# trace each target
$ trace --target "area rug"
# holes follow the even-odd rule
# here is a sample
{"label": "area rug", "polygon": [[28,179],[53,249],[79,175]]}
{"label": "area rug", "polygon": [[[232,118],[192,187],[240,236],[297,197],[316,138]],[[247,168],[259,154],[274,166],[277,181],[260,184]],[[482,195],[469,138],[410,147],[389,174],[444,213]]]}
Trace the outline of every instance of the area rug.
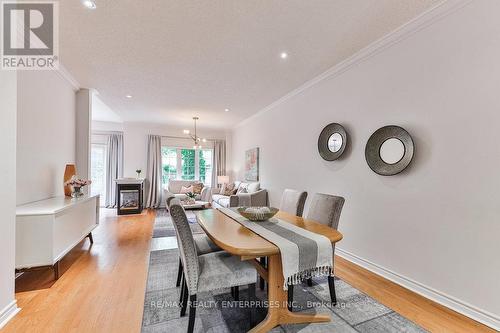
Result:
{"label": "area rug", "polygon": [[[176,236],[174,227],[170,215],[166,209],[158,209],[155,211],[156,215],[155,222],[153,232],[153,238],[166,237],[174,237]],[[191,210],[186,210],[186,214],[192,230],[194,234],[199,234],[204,232],[197,222],[196,218],[195,211]]]}
{"label": "area rug", "polygon": [[[301,325],[290,325],[275,328],[271,332],[363,332],[388,333],[405,332],[409,333],[426,331],[414,323],[374,300],[340,279],[336,278],[337,306],[331,307],[327,278],[315,279],[312,287],[303,286],[296,286],[294,294],[295,311],[306,313],[328,313],[332,320],[328,323]],[[188,316],[181,318],[178,303],[180,288],[175,288],[178,260],[178,249],[153,251],[150,255],[150,261],[143,317],[142,332],[187,332]],[[229,289],[223,289],[216,292],[198,294],[199,305],[196,313],[195,332],[233,333],[246,332],[250,329],[250,308],[237,306],[241,304],[233,301]],[[262,321],[266,315],[266,308],[257,308],[257,322]],[[241,286],[240,301],[248,300],[246,289]],[[266,300],[266,294],[257,288],[257,296],[259,300]]]}

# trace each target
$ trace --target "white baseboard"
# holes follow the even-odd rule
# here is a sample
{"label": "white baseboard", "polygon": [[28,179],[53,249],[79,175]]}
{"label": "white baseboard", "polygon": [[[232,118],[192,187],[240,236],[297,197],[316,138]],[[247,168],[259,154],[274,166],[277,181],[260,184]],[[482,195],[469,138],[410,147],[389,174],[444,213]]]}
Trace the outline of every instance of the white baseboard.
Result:
{"label": "white baseboard", "polygon": [[13,301],[0,311],[0,329],[1,329],[6,325],[8,321],[14,317],[20,310],[21,309],[17,307],[17,302],[18,301],[14,300]]}
{"label": "white baseboard", "polygon": [[420,295],[444,306],[496,330],[500,332],[500,317],[494,314],[476,307],[463,301],[427,286],[423,284],[401,275],[383,267],[337,247],[336,254],[349,261],[389,280]]}

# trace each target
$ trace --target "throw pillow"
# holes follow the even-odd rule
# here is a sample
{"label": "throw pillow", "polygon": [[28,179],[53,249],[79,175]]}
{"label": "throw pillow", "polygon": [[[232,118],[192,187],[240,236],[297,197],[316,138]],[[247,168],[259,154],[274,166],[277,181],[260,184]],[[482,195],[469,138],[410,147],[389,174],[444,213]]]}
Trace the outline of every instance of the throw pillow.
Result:
{"label": "throw pillow", "polygon": [[224,184],[221,190],[221,194],[225,196],[230,196],[234,194],[234,190],[235,186],[233,182],[232,184]]}
{"label": "throw pillow", "polygon": [[196,183],[192,185],[194,195],[195,194],[201,194],[202,188],[203,190],[204,184],[202,183]]}
{"label": "throw pillow", "polygon": [[237,191],[237,195],[239,193],[248,193],[248,188],[249,184],[247,183],[241,183]]}
{"label": "throw pillow", "polygon": [[248,193],[252,193],[256,192],[260,190],[260,182],[252,182],[254,183],[250,183],[247,189],[248,191]]}
{"label": "throw pillow", "polygon": [[193,191],[193,187],[192,185],[188,187],[186,187],[182,186],[181,189],[180,194],[185,194],[194,192]]}

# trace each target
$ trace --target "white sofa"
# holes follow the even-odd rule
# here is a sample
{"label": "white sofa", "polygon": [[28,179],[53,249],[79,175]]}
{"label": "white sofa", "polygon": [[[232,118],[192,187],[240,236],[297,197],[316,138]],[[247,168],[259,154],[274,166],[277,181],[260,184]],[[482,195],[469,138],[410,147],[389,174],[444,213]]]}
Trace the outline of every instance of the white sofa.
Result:
{"label": "white sofa", "polygon": [[[181,194],[181,189],[184,185],[184,187],[188,187],[196,183],[200,183],[200,181],[194,180],[170,180],[167,189],[164,189],[163,201],[170,197],[174,197],[183,200],[187,198],[186,194]],[[201,194],[197,195],[194,199],[203,201],[210,202],[210,197],[211,191],[210,187],[203,187]]]}
{"label": "white sofa", "polygon": [[223,208],[245,206],[268,206],[268,197],[267,190],[263,189],[260,189],[260,182],[248,182],[234,181],[236,192],[242,184],[247,188],[247,193],[236,193],[229,196],[224,195],[220,194],[220,188],[210,190],[212,199],[211,203],[213,208]]}

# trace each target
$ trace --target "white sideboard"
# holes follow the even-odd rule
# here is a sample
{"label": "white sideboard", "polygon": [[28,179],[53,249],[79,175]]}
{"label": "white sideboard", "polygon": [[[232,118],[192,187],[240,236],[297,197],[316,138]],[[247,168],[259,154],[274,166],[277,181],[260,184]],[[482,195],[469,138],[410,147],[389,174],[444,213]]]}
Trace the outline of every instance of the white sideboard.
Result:
{"label": "white sideboard", "polygon": [[87,236],[93,242],[91,231],[99,225],[99,195],[76,198],[71,198],[62,196],[34,202],[17,207],[16,212],[16,271],[21,272],[35,268],[53,266],[56,280],[59,276],[59,261],[74,247]]}

